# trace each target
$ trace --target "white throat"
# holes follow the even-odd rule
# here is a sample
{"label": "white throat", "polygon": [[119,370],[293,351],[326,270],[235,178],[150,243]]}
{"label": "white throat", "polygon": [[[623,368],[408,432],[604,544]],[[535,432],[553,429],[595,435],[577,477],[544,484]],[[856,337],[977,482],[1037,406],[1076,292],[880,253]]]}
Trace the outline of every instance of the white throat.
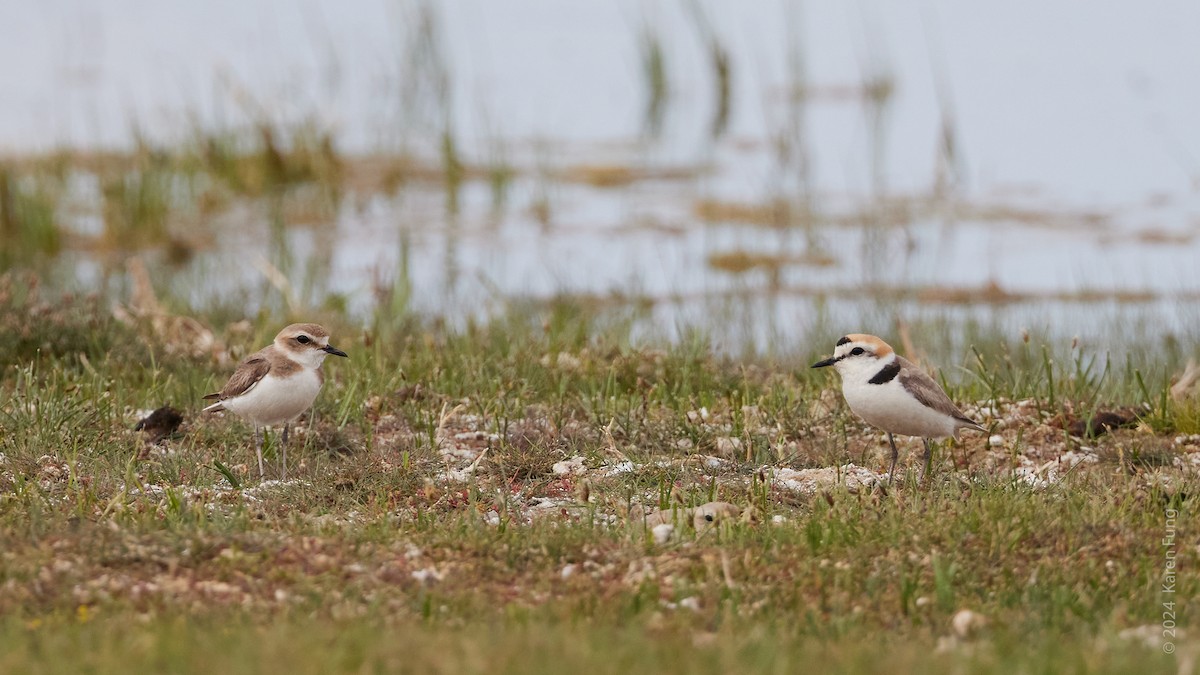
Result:
{"label": "white throat", "polygon": [[857,384],[867,382],[877,374],[880,370],[894,362],[897,357],[894,352],[882,357],[864,355],[854,356],[848,356],[838,361],[834,365],[845,382],[851,382]]}

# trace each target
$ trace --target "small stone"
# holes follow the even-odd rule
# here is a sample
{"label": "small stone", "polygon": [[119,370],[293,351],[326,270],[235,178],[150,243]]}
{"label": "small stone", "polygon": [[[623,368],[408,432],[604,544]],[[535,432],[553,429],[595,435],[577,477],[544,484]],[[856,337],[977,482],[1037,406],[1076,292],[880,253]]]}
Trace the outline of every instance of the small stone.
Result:
{"label": "small stone", "polygon": [[961,609],[953,617],[951,623],[955,635],[962,639],[965,639],[977,633],[987,625],[987,618],[983,615],[968,609]]}
{"label": "small stone", "polygon": [[1000,434],[989,436],[988,442],[990,447],[996,448],[1003,447],[1004,443],[1004,437]]}
{"label": "small stone", "polygon": [[433,567],[419,570],[415,570],[411,573],[411,577],[423,585],[429,585],[434,582],[442,580],[443,574]]}
{"label": "small stone", "polygon": [[732,457],[738,454],[742,447],[742,443],[741,439],[732,437],[720,437],[716,439],[716,451],[718,456],[726,458]]}
{"label": "small stone", "polygon": [[675,525],[668,523],[661,523],[654,526],[651,530],[654,541],[659,544],[666,543],[672,536],[675,530]]}
{"label": "small stone", "polygon": [[585,473],[587,469],[583,456],[575,456],[575,457],[557,462],[552,465],[552,470],[555,475],[565,476],[572,475],[581,475]]}

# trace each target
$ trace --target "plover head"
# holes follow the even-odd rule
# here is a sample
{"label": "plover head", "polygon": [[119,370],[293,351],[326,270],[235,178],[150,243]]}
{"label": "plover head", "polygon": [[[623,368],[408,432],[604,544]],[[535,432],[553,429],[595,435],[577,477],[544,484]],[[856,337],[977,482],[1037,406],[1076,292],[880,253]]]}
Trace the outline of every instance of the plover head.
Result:
{"label": "plover head", "polygon": [[347,357],[346,353],[329,344],[329,332],[320,325],[309,323],[297,323],[285,327],[274,339],[274,346],[284,355],[306,367],[315,369],[321,366],[325,357],[329,355]]}
{"label": "plover head", "polygon": [[844,380],[866,381],[878,374],[881,367],[896,359],[895,351],[885,342],[876,336],[865,334],[850,334],[841,338],[837,343],[832,357],[813,364],[813,368],[832,366],[836,368]]}

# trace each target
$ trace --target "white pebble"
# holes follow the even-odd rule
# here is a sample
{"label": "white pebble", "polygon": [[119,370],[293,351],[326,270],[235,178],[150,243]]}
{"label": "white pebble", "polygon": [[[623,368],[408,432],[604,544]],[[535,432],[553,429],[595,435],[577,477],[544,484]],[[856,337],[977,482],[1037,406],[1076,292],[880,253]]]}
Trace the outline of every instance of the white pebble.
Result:
{"label": "white pebble", "polygon": [[564,476],[573,475],[580,475],[586,473],[587,469],[583,456],[575,456],[575,457],[557,462],[552,465],[552,472],[556,475]]}
{"label": "white pebble", "polygon": [[1002,447],[1004,444],[1004,437],[1000,434],[989,436],[989,447]]}
{"label": "white pebble", "polygon": [[442,580],[444,575],[434,568],[425,568],[427,569],[416,570],[412,571],[411,575],[413,579],[424,585],[428,585],[434,582]]}
{"label": "white pebble", "polygon": [[720,437],[716,439],[716,450],[719,455],[724,456],[732,455],[740,451],[742,444],[741,439],[732,437]]}
{"label": "white pebble", "polygon": [[987,618],[983,615],[968,609],[962,609],[957,612],[952,619],[952,628],[957,636],[964,639],[969,637],[974,633],[986,626],[987,622]]}
{"label": "white pebble", "polygon": [[674,532],[675,526],[669,523],[662,523],[655,526],[651,530],[655,543],[661,544],[666,542],[670,539]]}

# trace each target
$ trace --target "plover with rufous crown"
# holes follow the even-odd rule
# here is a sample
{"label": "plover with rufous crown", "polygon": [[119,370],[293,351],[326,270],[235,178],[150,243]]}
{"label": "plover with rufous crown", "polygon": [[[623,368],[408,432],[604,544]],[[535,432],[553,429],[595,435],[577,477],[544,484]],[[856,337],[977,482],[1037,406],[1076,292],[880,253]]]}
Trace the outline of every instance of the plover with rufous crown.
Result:
{"label": "plover with rufous crown", "polygon": [[244,359],[221,391],[203,397],[217,402],[204,408],[205,412],[229,411],[255,426],[255,446],[261,479],[265,474],[263,463],[261,427],[283,425],[281,448],[283,475],[286,479],[288,434],[291,422],[311,407],[323,383],[322,364],[327,355],[347,357],[346,353],[329,345],[329,332],[319,324],[297,323],[288,326],[277,334],[272,344]]}
{"label": "plover with rufous crown", "polygon": [[967,428],[987,432],[984,427],[965,416],[931,377],[909,361],[900,356],[885,342],[876,336],[864,334],[849,334],[837,341],[833,357],[812,364],[813,368],[833,366],[841,375],[843,396],[852,411],[866,422],[886,432],[891,448],[891,462],[888,474],[891,482],[897,461],[898,453],[893,434],[921,437],[925,447],[922,477],[928,474],[931,458],[931,439],[955,437],[959,429]]}

